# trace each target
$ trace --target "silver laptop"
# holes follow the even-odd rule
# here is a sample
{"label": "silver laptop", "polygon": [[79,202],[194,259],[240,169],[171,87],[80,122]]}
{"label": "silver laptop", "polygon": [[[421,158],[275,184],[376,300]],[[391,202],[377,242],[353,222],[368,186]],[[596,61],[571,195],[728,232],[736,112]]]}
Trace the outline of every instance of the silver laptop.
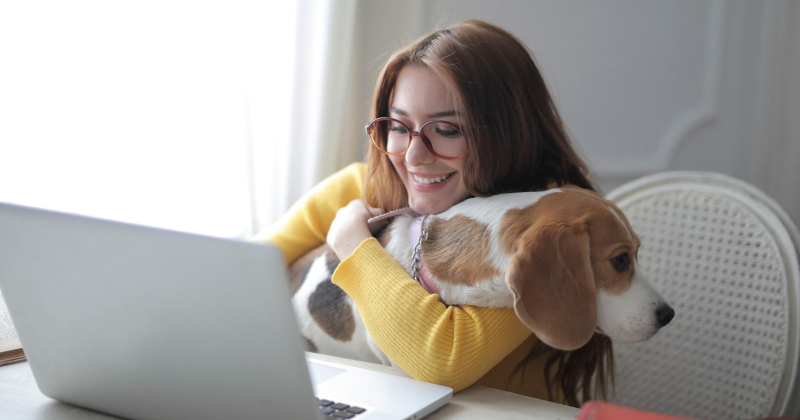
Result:
{"label": "silver laptop", "polygon": [[174,232],[0,203],[0,285],[40,391],[54,399],[111,414],[138,420],[161,419],[310,419],[320,416],[320,404],[339,408],[338,417],[370,420],[422,418],[452,398],[452,389],[409,379],[304,357],[301,339],[290,303],[289,281],[280,251],[271,246]]}

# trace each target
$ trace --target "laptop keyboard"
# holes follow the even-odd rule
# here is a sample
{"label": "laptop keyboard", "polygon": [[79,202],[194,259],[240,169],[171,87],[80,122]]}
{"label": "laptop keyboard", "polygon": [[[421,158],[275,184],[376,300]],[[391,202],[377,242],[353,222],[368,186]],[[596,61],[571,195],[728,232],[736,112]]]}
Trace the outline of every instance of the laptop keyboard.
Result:
{"label": "laptop keyboard", "polygon": [[324,399],[317,399],[319,405],[320,411],[323,414],[322,419],[348,419],[353,418],[360,414],[364,413],[366,410],[363,408],[335,402]]}

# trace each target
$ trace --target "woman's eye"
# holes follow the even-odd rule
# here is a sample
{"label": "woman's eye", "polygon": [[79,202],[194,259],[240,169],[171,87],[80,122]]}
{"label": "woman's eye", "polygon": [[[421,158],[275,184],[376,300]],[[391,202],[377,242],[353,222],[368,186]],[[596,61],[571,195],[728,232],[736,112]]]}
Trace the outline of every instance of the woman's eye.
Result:
{"label": "woman's eye", "polygon": [[403,126],[398,125],[396,126],[391,126],[389,130],[393,132],[402,133],[404,134],[407,133],[407,129]]}
{"label": "woman's eye", "polygon": [[461,134],[459,130],[453,127],[441,128],[437,127],[435,131],[439,135],[445,137],[456,137],[460,135]]}
{"label": "woman's eye", "polygon": [[629,268],[630,262],[628,253],[623,253],[611,259],[611,263],[613,267],[616,271],[623,272]]}

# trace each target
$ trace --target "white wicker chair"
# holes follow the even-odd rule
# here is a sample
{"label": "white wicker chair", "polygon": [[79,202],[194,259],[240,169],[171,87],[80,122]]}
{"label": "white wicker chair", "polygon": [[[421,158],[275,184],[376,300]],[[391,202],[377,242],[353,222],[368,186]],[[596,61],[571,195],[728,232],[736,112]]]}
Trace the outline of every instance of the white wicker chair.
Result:
{"label": "white wicker chair", "polygon": [[798,382],[798,360],[800,353],[798,314],[798,283],[800,279],[797,248],[800,243],[799,231],[779,205],[753,186],[724,175],[696,172],[668,172],[642,178],[621,186],[608,194],[625,213],[642,240],[638,265],[677,312],[673,321],[652,339],[644,343],[615,346],[617,372],[616,393],[610,402],[640,409],[709,420],[731,420],[783,415],[797,417],[800,413],[800,386]]}

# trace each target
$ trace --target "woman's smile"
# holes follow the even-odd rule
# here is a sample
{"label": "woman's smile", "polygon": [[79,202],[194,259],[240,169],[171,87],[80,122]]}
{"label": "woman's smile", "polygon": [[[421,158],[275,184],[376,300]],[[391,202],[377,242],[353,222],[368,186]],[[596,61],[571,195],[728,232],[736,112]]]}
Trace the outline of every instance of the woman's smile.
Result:
{"label": "woman's smile", "polygon": [[421,174],[410,172],[407,173],[411,176],[410,183],[415,190],[422,192],[431,192],[438,191],[446,187],[455,174],[459,172],[454,172],[436,175],[432,174]]}

